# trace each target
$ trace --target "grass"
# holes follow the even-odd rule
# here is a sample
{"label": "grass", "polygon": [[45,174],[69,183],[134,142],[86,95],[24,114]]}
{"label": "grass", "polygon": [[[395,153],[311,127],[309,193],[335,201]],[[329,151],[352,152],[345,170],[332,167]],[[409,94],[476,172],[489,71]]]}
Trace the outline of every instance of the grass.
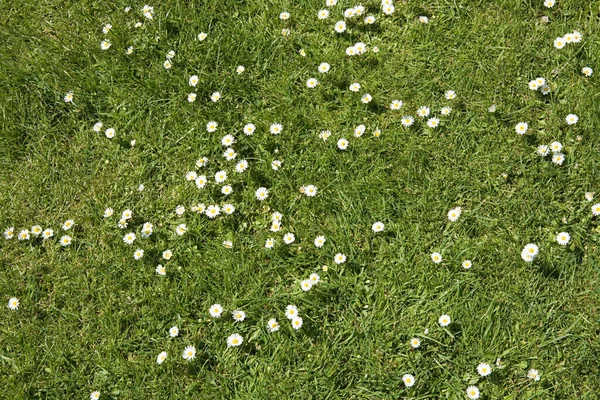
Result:
{"label": "grass", "polygon": [[[156,1],[153,21],[141,17],[142,2],[2,1],[0,40],[1,135],[0,162],[0,226],[26,229],[37,224],[55,229],[53,240],[0,240],[0,294],[4,302],[14,296],[21,301],[17,312],[2,306],[0,322],[0,391],[12,399],[86,398],[97,389],[103,399],[264,399],[268,398],[363,399],[465,398],[465,387],[476,383],[485,399],[595,399],[600,389],[599,223],[583,193],[598,191],[598,105],[600,100],[597,73],[587,79],[580,72],[585,65],[598,70],[599,38],[598,3],[566,0],[547,10],[541,0],[398,2],[393,16],[384,16],[376,0],[361,3],[378,18],[376,24],[353,23],[343,35],[332,30],[345,8],[357,5],[341,0],[324,22],[315,18],[324,1],[236,0],[189,2],[174,0]],[[224,168],[235,191],[228,200],[237,207],[234,215],[212,219],[188,211],[195,203],[224,204],[219,184],[200,191],[184,177],[200,156],[208,156],[207,177]],[[445,104],[454,110],[435,131],[420,121],[407,130],[399,119],[426,104],[436,116]],[[250,161],[250,169],[241,175],[222,156],[221,137],[228,132],[236,136],[238,157]],[[537,145],[561,141],[567,161],[560,167],[534,153]],[[288,304],[297,304],[305,326],[294,332],[282,313]],[[575,29],[583,33],[584,41],[556,50],[552,40]],[[63,221],[74,218],[73,245],[63,248],[58,244]],[[545,97],[526,88],[528,80],[545,76],[553,92]],[[348,58],[343,51],[359,40],[381,51]],[[530,241],[541,247],[533,264],[522,262],[519,251]],[[312,272],[319,272],[322,282],[305,294],[298,284]],[[97,120],[117,130],[113,141],[91,130]],[[127,207],[135,212],[127,230],[117,228],[118,215]],[[283,232],[269,232],[271,212],[283,213]],[[200,77],[195,103],[186,102],[191,74]],[[100,50],[103,24],[112,23],[110,50]],[[225,338],[235,331],[245,337],[242,347],[227,349]],[[480,379],[475,369],[481,361],[493,365],[493,375]],[[197,347],[197,359],[187,363],[180,354],[189,343]],[[215,302],[227,310],[221,319],[211,319],[207,310]],[[142,240],[139,229],[146,220],[155,224],[154,235]],[[297,189],[310,183],[320,190],[314,199],[301,195]],[[445,214],[456,205],[464,209],[459,221],[450,224]],[[562,248],[554,239],[561,230],[571,233],[571,244]],[[270,189],[269,199],[258,203],[253,193],[260,185]],[[233,309],[245,309],[248,319],[236,324],[229,316]],[[528,121],[531,130],[523,137],[513,132],[518,121]],[[125,245],[121,237],[130,230],[139,233],[134,246]],[[269,333],[265,322],[274,316],[281,324],[280,332]],[[395,114],[386,107],[394,99],[403,99],[405,108]],[[416,376],[415,386],[406,389],[400,377],[407,372]],[[285,128],[280,136],[269,135],[268,126],[277,121]],[[176,52],[171,70],[161,66],[169,49]],[[316,67],[324,60],[333,66],[329,75],[317,74]],[[563,121],[568,112],[579,115],[579,124],[568,127]],[[254,136],[243,136],[242,127],[251,121],[258,127]],[[281,241],[284,232],[294,232],[297,242],[287,246]],[[368,128],[363,138],[353,138],[352,131],[360,123]],[[454,323],[442,329],[436,320],[449,313]],[[347,255],[347,262],[338,266],[331,261],[338,251]],[[539,383],[526,378],[529,368],[540,370]],[[370,225],[382,220],[386,231],[374,235]],[[328,240],[319,250],[311,242],[322,233]],[[351,142],[346,152],[334,145],[343,136]],[[156,356],[163,350],[170,354],[164,364],[156,365]],[[440,266],[430,262],[434,250],[444,255]],[[315,76],[321,83],[309,91],[304,82]],[[205,132],[209,120],[220,123],[216,133]],[[173,231],[182,222],[190,229],[183,237]],[[268,236],[278,239],[274,249],[263,248]],[[224,95],[217,104],[207,100],[215,90]],[[327,128],[333,136],[324,143],[317,134]],[[161,278],[153,271],[159,262],[168,268]],[[137,247],[146,250],[142,261],[131,257]],[[159,257],[166,248],[175,254],[167,263]],[[179,325],[180,336],[170,339],[168,328]],[[68,90],[74,91],[74,104],[61,100]],[[116,209],[111,219],[101,217],[106,206]],[[361,82],[361,93],[349,92],[351,82]],[[459,97],[450,102],[443,95],[452,88]],[[284,161],[279,172],[270,167],[274,158]],[[359,102],[365,92],[374,96],[370,105]],[[421,337],[421,347],[413,351],[408,342]],[[188,209],[182,217],[173,212],[180,203]],[[290,11],[290,21],[279,21],[280,11]],[[470,271],[460,267],[463,259],[474,261]],[[417,22],[420,14],[430,17],[429,25]],[[204,42],[195,39],[201,30],[209,34]],[[233,240],[233,250],[222,247],[223,240]],[[247,67],[242,75],[234,73],[238,64]],[[291,29],[290,37],[280,35],[283,27]]]}

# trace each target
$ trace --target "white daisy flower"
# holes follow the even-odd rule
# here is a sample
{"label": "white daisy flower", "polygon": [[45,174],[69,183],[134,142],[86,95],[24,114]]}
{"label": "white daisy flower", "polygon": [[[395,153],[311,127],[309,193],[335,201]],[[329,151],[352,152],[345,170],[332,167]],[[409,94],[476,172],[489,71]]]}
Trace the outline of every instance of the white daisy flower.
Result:
{"label": "white daisy flower", "polygon": [[195,357],[196,353],[196,351],[195,347],[190,345],[185,348],[182,355],[183,358],[188,361],[192,361]]}
{"label": "white daisy flower", "polygon": [[282,125],[278,123],[273,123],[275,124],[271,124],[270,129],[270,133],[274,135],[277,135],[281,133],[283,129]]}
{"label": "white daisy flower", "polygon": [[240,346],[243,342],[243,337],[240,335],[236,333],[231,335],[227,338],[227,346],[230,347],[236,347]]}
{"label": "white daisy flower", "polygon": [[402,380],[406,387],[411,387],[414,385],[415,381],[415,379],[413,375],[409,374],[406,374],[402,376]]}
{"label": "white daisy flower", "polygon": [[556,237],[557,242],[561,245],[563,246],[567,245],[570,241],[570,237],[569,233],[565,232],[560,232]]}
{"label": "white daisy flower", "polygon": [[15,297],[13,297],[9,299],[7,307],[12,310],[18,310],[19,304],[19,300]]}
{"label": "white daisy flower", "polygon": [[269,190],[263,187],[261,187],[256,190],[255,195],[258,200],[261,201],[265,200],[268,196]]}
{"label": "white daisy flower", "polygon": [[293,329],[297,330],[301,328],[303,324],[303,320],[301,317],[297,316],[291,320],[291,321]]}
{"label": "white daisy flower", "polygon": [[346,260],[346,256],[342,253],[337,253],[334,257],[334,262],[337,264],[343,264]]}
{"label": "white daisy flower", "polygon": [[438,321],[440,326],[442,327],[446,327],[447,326],[451,323],[451,319],[449,315],[444,315],[440,316]]}
{"label": "white daisy flower", "polygon": [[156,363],[160,365],[161,364],[165,361],[167,357],[167,353],[166,351],[162,351],[162,352],[158,354],[156,361]]}
{"label": "white daisy flower", "polygon": [[324,243],[326,242],[326,238],[323,236],[317,236],[315,239],[314,243],[316,247],[320,248],[323,247]]}
{"label": "white daisy flower", "polygon": [[438,264],[442,262],[442,257],[440,253],[436,252],[435,252],[431,254],[431,258],[434,263]]}
{"label": "white daisy flower", "polygon": [[210,307],[209,311],[210,315],[214,318],[219,318],[221,315],[223,311],[223,307],[219,304],[214,304]]}
{"label": "white daisy flower", "polygon": [[267,326],[270,332],[274,332],[278,331],[280,327],[276,320],[277,319],[272,318],[267,322]]}
{"label": "white daisy flower", "polygon": [[480,363],[477,367],[477,371],[480,376],[484,377],[489,375],[492,373],[492,369],[490,365],[486,363]]}

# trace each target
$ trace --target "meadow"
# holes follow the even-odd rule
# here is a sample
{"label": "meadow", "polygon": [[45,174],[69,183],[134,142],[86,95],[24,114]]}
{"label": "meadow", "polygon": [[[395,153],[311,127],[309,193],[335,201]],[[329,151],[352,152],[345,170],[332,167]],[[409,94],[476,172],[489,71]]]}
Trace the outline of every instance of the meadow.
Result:
{"label": "meadow", "polygon": [[576,0],[395,0],[231,0],[136,2],[130,1],[0,0],[0,231],[0,398],[18,399],[597,399],[600,392],[600,140],[600,64],[600,2]]}

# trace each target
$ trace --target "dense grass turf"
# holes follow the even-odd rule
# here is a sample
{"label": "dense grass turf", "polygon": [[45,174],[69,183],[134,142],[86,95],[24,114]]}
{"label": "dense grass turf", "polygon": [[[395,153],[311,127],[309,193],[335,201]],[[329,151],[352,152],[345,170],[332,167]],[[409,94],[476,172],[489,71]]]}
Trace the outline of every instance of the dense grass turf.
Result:
{"label": "dense grass turf", "polygon": [[[0,393],[10,399],[86,399],[97,389],[103,399],[385,399],[466,398],[466,387],[477,385],[484,399],[595,399],[600,391],[600,354],[599,223],[584,192],[598,192],[600,101],[597,73],[584,77],[582,66],[600,70],[599,2],[559,0],[550,10],[539,0],[396,2],[394,15],[383,15],[379,1],[364,1],[365,15],[349,20],[347,32],[337,34],[332,27],[354,3],[340,0],[325,21],[316,18],[325,0],[286,1],[236,0],[154,2],[154,19],[142,17],[142,2],[0,1],[0,125],[0,228],[15,227],[15,234],[36,225],[55,230],[53,239],[0,240],[0,299],[19,298],[19,310],[0,310]],[[223,205],[233,203],[236,213],[212,220],[189,209],[199,203]],[[566,159],[560,167],[535,152],[538,145],[561,141]],[[284,314],[287,304],[296,304],[305,325],[294,331]],[[584,40],[556,50],[553,40],[577,29]],[[235,135],[236,161],[224,160],[221,137]],[[415,113],[424,104],[442,121],[432,130]],[[222,168],[235,192],[226,198],[212,177]],[[528,89],[528,81],[545,76],[552,92],[546,96]],[[519,256],[526,243],[536,243],[541,251],[532,264]],[[193,169],[211,179],[202,191],[184,176]],[[298,282],[317,272],[322,282],[303,293]],[[365,54],[349,57],[344,50],[360,40],[369,47]],[[234,332],[244,336],[243,346],[227,348],[226,338]],[[272,212],[283,213],[281,232],[270,232]],[[117,223],[124,209],[134,211],[128,227],[120,230]],[[475,367],[484,361],[494,368],[491,376],[479,377]],[[188,363],[181,355],[188,344],[197,347],[196,359]],[[216,302],[226,308],[220,319],[212,318],[207,311]],[[562,247],[554,239],[561,230],[571,233],[571,243]],[[446,213],[457,205],[463,209],[458,221],[450,223]],[[245,322],[233,322],[230,313],[238,308],[248,313]],[[144,222],[154,223],[154,234],[142,239],[141,228]],[[317,185],[317,197],[303,196],[300,186]],[[235,163],[243,158],[250,163],[246,173],[235,173]],[[254,193],[261,186],[269,189],[269,197],[260,203]],[[271,334],[265,323],[275,317],[282,329]],[[528,121],[528,134],[516,135],[515,124]],[[162,66],[170,49],[176,51],[169,71]],[[122,242],[127,231],[139,236],[132,246]],[[416,117],[409,129],[400,124],[403,114]],[[388,109],[394,98],[405,102],[400,112]],[[282,135],[269,134],[271,123],[282,123]],[[416,385],[406,388],[401,377],[414,374]],[[332,65],[328,75],[316,72],[321,61]],[[564,123],[569,112],[580,116],[576,126]],[[256,124],[254,136],[242,134],[246,123]],[[453,322],[443,329],[437,321],[447,313]],[[335,143],[344,136],[351,144],[344,152]],[[327,237],[322,249],[312,244],[318,234]],[[376,220],[386,224],[383,233],[370,230]],[[343,265],[332,262],[336,252],[348,256]],[[281,240],[287,231],[296,234],[291,246]],[[64,233],[60,226],[71,217],[75,227]],[[352,134],[358,124],[367,126],[362,138]],[[531,368],[539,370],[540,381],[526,378]],[[216,133],[205,131],[209,120],[219,123]],[[66,233],[74,240],[64,248],[58,241]],[[209,158],[207,167],[194,167],[201,155]],[[444,262],[435,265],[429,255],[440,252]],[[163,365],[155,362],[161,350],[169,354]],[[171,339],[167,330],[176,324],[180,336]],[[362,23],[366,14],[376,15],[373,26]],[[158,263],[166,266],[166,277],[154,273]],[[320,80],[316,89],[305,86],[309,77]],[[160,259],[166,248],[174,251],[171,261]],[[187,84],[194,73],[200,78],[196,89]],[[183,236],[174,233],[181,222],[189,228]],[[357,94],[347,89],[354,81],[363,86]],[[216,104],[209,99],[215,90],[224,96]],[[442,106],[453,107],[450,116],[439,116]],[[412,350],[409,340],[420,337],[421,347]],[[446,90],[456,90],[456,100],[445,100]],[[323,129],[333,133],[326,142],[318,137]],[[113,44],[107,51],[99,49],[105,37]],[[146,252],[140,261],[132,257],[138,247]],[[116,210],[112,218],[102,218],[106,207]],[[62,101],[68,91],[75,93],[72,104]],[[263,247],[269,237],[277,239],[273,249]],[[103,133],[112,126],[117,134],[110,140]],[[369,104],[360,103],[365,92],[374,96]],[[183,216],[174,213],[178,204],[187,207]],[[460,265],[467,258],[474,264],[468,271]],[[106,36],[101,31],[106,22],[114,26]],[[283,10],[292,14],[288,21],[278,19]],[[91,129],[100,120],[104,125],[99,134]],[[278,171],[270,167],[273,160],[283,161]],[[186,101],[190,92],[198,93],[195,103]],[[231,239],[232,250],[221,244]]]}

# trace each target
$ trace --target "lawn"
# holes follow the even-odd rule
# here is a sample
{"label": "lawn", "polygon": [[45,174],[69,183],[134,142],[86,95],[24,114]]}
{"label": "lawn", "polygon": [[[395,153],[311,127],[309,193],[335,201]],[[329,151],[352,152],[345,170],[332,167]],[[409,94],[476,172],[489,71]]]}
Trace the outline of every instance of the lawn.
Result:
{"label": "lawn", "polygon": [[129,1],[0,0],[0,231],[0,398],[20,399],[597,399],[600,392],[600,143],[597,136],[600,128],[600,2],[525,0],[444,0],[391,2],[331,0],[164,0],[147,6]]}

